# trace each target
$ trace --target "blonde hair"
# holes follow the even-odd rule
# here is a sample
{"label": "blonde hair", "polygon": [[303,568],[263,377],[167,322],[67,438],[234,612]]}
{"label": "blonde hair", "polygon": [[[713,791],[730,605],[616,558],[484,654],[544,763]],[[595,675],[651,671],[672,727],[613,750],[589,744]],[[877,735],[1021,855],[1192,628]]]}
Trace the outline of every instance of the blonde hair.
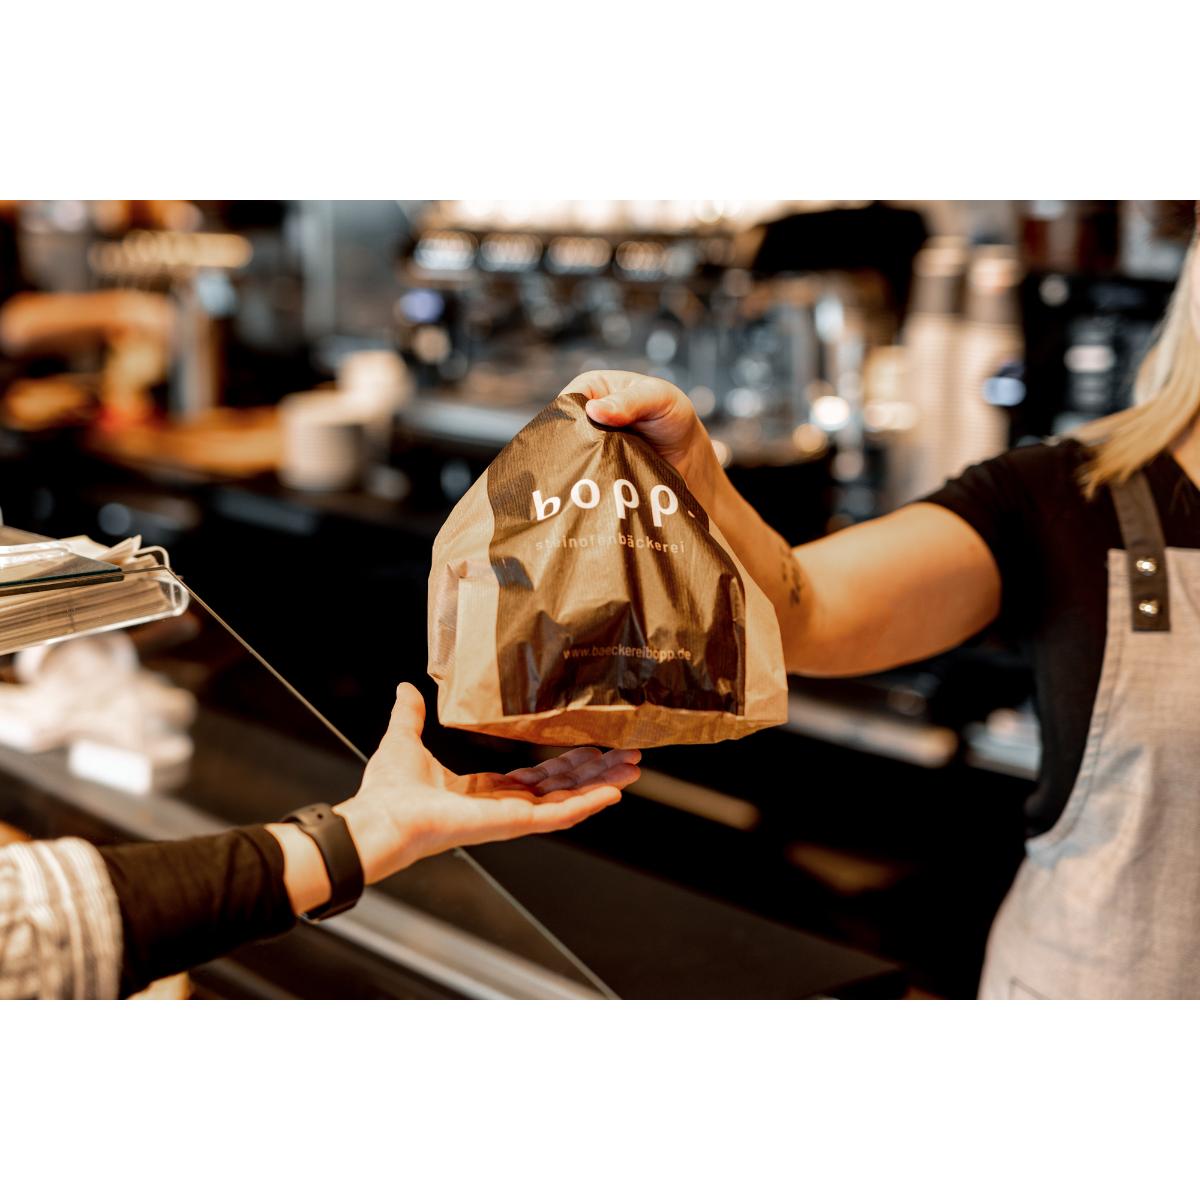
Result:
{"label": "blonde hair", "polygon": [[1079,427],[1069,435],[1093,449],[1088,461],[1079,473],[1080,482],[1089,500],[1105,484],[1124,481],[1180,437],[1200,413],[1200,345],[1191,321],[1193,261],[1197,254],[1197,240],[1194,236],[1157,337],[1139,365],[1134,384],[1134,406]]}

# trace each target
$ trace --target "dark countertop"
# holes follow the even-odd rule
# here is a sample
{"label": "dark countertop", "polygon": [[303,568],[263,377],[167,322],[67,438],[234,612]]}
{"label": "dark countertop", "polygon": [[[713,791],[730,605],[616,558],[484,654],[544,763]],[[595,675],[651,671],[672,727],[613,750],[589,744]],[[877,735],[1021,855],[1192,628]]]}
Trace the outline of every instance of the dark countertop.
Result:
{"label": "dark countertop", "polygon": [[[896,997],[904,991],[904,975],[891,963],[814,937],[549,838],[539,838],[476,849],[475,859],[623,999],[720,998]],[[176,790],[176,797],[219,824],[247,823],[270,818],[295,805],[345,792],[357,773],[352,761],[225,714],[205,711],[196,725],[197,754],[188,782]],[[379,890],[404,904],[428,913],[554,971],[561,962],[526,921],[449,856],[443,854],[387,881]],[[153,836],[156,799],[126,796],[74,780],[54,753],[42,756],[33,792],[12,751],[0,751],[0,789],[9,799],[0,805],[0,817],[43,837],[73,831],[58,818],[47,825],[46,804],[78,808],[99,841],[134,834],[141,827]],[[313,964],[320,995],[337,995],[336,973]],[[376,965],[372,988],[364,988],[358,971],[347,976],[348,995],[381,994]],[[290,963],[299,995],[306,995],[302,955]],[[126,814],[97,819],[96,791],[113,812]],[[284,950],[274,943],[262,953],[278,962]],[[254,947],[236,957],[254,966]],[[336,922],[321,931],[337,937]]]}
{"label": "dark countertop", "polygon": [[513,889],[533,912],[553,912],[555,932],[624,999],[718,999],[897,998],[904,992],[905,976],[894,963],[824,940],[550,839],[475,848],[475,857],[503,884]]}

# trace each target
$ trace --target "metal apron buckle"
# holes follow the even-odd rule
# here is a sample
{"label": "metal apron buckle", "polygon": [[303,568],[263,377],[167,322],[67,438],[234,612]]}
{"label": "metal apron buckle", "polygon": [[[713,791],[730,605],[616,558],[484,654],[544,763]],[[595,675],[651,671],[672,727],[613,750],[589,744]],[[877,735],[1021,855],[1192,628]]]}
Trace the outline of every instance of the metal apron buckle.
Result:
{"label": "metal apron buckle", "polygon": [[1136,632],[1168,632],[1170,628],[1168,566],[1164,539],[1157,509],[1146,476],[1139,471],[1123,483],[1110,485],[1125,548],[1130,591],[1132,629]]}

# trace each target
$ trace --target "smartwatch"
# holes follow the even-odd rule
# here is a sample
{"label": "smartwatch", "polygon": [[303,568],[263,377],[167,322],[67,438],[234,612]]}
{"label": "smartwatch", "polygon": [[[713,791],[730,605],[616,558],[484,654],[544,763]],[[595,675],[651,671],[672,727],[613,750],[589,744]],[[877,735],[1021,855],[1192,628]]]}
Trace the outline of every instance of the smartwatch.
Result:
{"label": "smartwatch", "polygon": [[327,804],[321,803],[304,807],[280,819],[281,823],[294,823],[314,841],[324,861],[331,887],[330,900],[314,909],[301,915],[303,919],[314,922],[323,920],[343,912],[355,905],[364,890],[364,876],[361,861],[346,821]]}

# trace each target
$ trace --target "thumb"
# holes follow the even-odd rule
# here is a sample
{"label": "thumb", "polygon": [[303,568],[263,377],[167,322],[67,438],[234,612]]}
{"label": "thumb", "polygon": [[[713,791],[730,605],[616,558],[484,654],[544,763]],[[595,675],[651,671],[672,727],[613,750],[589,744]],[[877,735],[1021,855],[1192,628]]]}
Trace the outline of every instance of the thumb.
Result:
{"label": "thumb", "polygon": [[613,427],[622,427],[637,421],[640,416],[638,407],[626,393],[617,392],[603,398],[588,401],[585,407],[586,414],[596,422]]}
{"label": "thumb", "polygon": [[408,738],[420,739],[423,731],[426,710],[423,697],[416,687],[406,682],[397,686],[396,697],[385,738],[398,735]]}
{"label": "thumb", "polygon": [[601,397],[587,401],[586,410],[591,418],[599,422],[619,427],[635,423],[656,422],[668,417],[672,423],[687,419],[691,414],[687,399],[678,389],[665,381],[648,377],[639,377]]}

